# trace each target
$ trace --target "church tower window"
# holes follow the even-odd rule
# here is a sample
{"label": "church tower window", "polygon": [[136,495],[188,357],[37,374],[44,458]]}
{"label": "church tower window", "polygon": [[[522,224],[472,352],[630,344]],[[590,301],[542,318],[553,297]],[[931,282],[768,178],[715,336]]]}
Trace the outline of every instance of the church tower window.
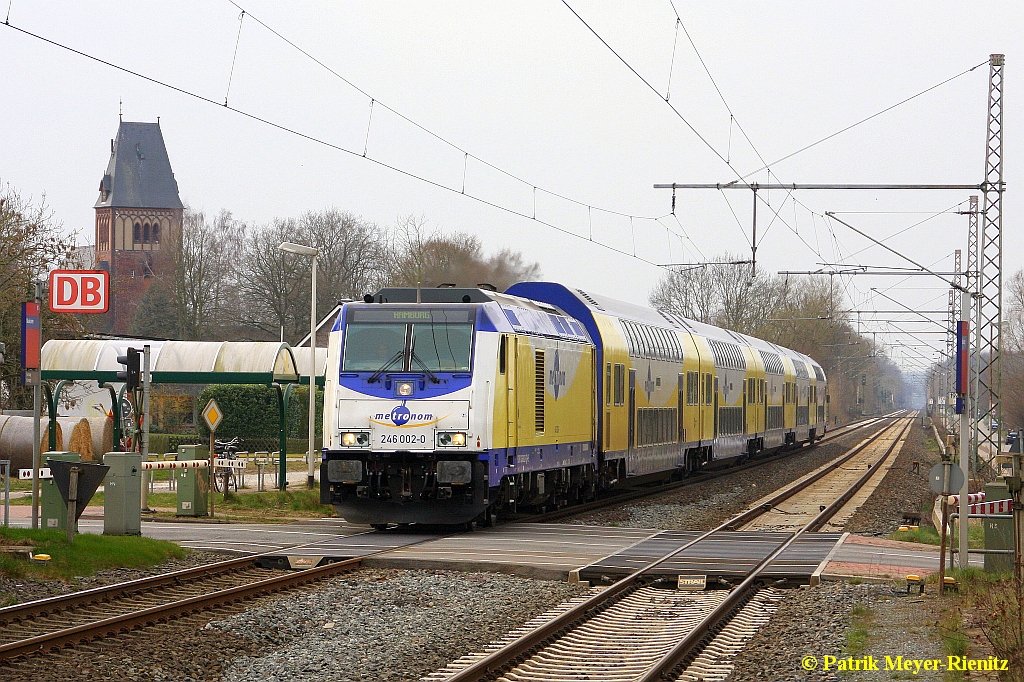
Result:
{"label": "church tower window", "polygon": [[151,237],[152,243],[156,244],[160,243],[160,223],[154,223],[152,227]]}
{"label": "church tower window", "polygon": [[150,243],[150,223],[145,223],[143,229],[143,243]]}

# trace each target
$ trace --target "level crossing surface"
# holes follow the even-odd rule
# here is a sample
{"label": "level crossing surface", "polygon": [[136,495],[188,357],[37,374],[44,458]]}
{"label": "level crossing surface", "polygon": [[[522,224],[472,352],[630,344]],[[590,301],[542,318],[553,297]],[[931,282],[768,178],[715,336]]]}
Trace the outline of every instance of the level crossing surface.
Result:
{"label": "level crossing surface", "polygon": [[[471,532],[447,534],[435,529],[418,532],[379,531],[327,517],[280,524],[147,521],[142,524],[143,536],[172,541],[190,549],[238,555],[271,554],[348,558],[364,556],[383,550],[394,550],[367,560],[372,565],[405,568],[498,571],[548,579],[565,579],[569,572],[606,562],[607,567],[632,548],[639,547],[634,563],[672,545],[681,546],[691,534],[679,531],[570,524],[510,523]],[[929,573],[938,570],[937,547],[824,532],[799,552],[810,551],[803,559],[804,566],[828,558],[821,579],[847,575],[900,577],[907,572]],[[714,549],[702,549],[695,557],[699,560],[680,572],[697,572],[698,566],[713,565],[716,558],[726,565],[737,550],[723,541]],[[80,532],[102,534],[103,518],[88,514],[79,521]],[[761,547],[769,539],[747,532],[750,547]],[[31,519],[14,517],[11,525],[28,527]],[[981,558],[974,554],[972,564],[981,565]]]}

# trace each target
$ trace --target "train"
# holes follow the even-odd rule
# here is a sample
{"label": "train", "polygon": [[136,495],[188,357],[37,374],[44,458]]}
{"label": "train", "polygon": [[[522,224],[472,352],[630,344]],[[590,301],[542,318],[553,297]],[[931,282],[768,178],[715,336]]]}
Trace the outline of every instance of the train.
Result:
{"label": "train", "polygon": [[348,521],[385,529],[390,524],[490,524],[495,516],[584,502],[617,487],[692,475],[699,470],[813,442],[827,431],[829,397],[825,372],[813,358],[769,342],[675,315],[552,282],[523,282],[500,292],[482,288],[386,288],[343,306],[329,335],[326,369],[320,497]]}

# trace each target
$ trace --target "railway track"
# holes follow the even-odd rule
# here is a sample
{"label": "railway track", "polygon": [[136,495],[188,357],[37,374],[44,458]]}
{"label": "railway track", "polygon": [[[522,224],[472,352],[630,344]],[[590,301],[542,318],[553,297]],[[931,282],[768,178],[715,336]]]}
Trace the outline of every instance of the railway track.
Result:
{"label": "railway track", "polygon": [[[550,523],[574,516],[615,506],[634,500],[652,498],[689,486],[751,470],[770,464],[793,454],[793,449],[773,455],[754,459],[738,465],[712,468],[685,479],[648,487],[629,490],[597,500],[538,514],[518,516],[509,520],[519,522]],[[867,418],[848,424],[828,433],[813,443],[802,446],[804,450],[818,447],[848,436],[862,429],[897,418],[900,413]]]}
{"label": "railway track", "polygon": [[[246,557],[7,607],[0,610],[0,664],[8,664],[21,658],[73,646],[78,643],[91,642],[210,610],[234,605],[267,594],[291,589],[356,569],[364,559],[395,550],[389,549],[362,557],[297,571],[260,567],[257,563],[261,556]],[[864,421],[828,435],[828,441],[890,418],[883,417]],[[665,615],[679,610],[666,601],[659,612]],[[642,571],[629,585],[637,584],[631,593],[642,587]],[[619,592],[612,587],[596,596],[604,598]],[[734,467],[724,472],[735,473],[741,467]],[[579,513],[582,509],[576,506],[570,513]],[[614,499],[615,504],[624,500],[621,496]],[[665,591],[657,590],[663,599]],[[717,531],[728,527],[724,524]]]}
{"label": "railway track", "polygon": [[353,559],[339,561],[297,571],[262,567],[258,563],[262,555],[240,558],[11,606],[0,609],[0,665],[8,665],[17,659],[97,640],[218,608],[231,606],[258,597],[295,588],[359,568],[362,560],[394,550],[390,548]]}
{"label": "railway track", "polygon": [[[769,619],[781,595],[760,576],[763,571],[802,535],[819,530],[845,505],[875,473],[910,427],[912,416],[899,419],[864,440],[832,465],[786,487],[764,504],[757,505],[607,587],[595,589],[583,597],[534,621],[482,652],[467,656],[422,679],[431,682],[476,682],[481,680],[538,681],[577,679],[646,682],[665,679],[697,680],[725,676],[729,663],[750,636]],[[698,592],[672,591],[657,587],[654,569],[713,535],[741,528],[770,511],[774,505],[789,500],[843,470],[842,465],[869,451],[877,458],[879,448],[884,452],[874,465],[835,494],[831,502],[795,529],[740,581],[727,589]]]}

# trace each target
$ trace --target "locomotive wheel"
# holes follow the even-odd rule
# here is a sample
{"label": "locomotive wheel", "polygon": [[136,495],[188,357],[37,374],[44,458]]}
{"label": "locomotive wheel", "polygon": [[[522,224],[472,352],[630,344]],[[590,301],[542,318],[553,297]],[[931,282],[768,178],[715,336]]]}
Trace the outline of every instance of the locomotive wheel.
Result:
{"label": "locomotive wheel", "polygon": [[389,524],[385,523],[379,523],[377,524],[371,524],[371,527],[376,530],[381,531],[387,530]]}

